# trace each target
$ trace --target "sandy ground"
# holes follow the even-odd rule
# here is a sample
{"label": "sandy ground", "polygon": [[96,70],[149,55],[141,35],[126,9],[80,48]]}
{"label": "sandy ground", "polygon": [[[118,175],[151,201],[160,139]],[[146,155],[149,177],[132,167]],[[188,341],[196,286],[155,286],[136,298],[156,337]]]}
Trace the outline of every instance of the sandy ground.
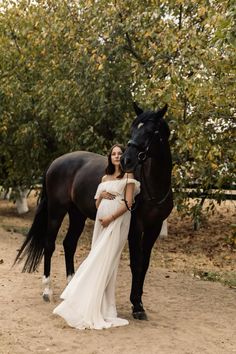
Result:
{"label": "sandy ground", "polygon": [[[14,207],[5,202],[0,202],[0,269],[1,273],[0,296],[0,354],[50,353],[113,354],[123,353],[140,354],[148,353],[152,354],[229,354],[236,353],[236,291],[234,287],[225,286],[217,282],[204,281],[191,275],[198,270],[233,273],[235,269],[236,251],[227,243],[231,233],[229,225],[235,215],[234,205],[225,204],[215,217],[219,224],[206,223],[201,231],[193,233],[191,224],[188,219],[184,224],[174,212],[169,222],[169,236],[156,243],[146,281],[143,300],[150,321],[132,320],[129,297],[131,279],[127,249],[123,253],[117,281],[117,307],[120,316],[130,320],[129,326],[98,331],[93,330],[79,331],[68,327],[62,319],[52,314],[53,309],[59,301],[59,296],[65,285],[65,271],[63,250],[60,242],[58,242],[52,264],[52,275],[54,294],[52,303],[44,303],[41,297],[42,287],[41,282],[42,264],[36,274],[21,274],[21,265],[11,268],[17,250],[24,239],[18,228],[29,226],[33,213],[23,217],[17,217]],[[91,228],[89,224],[83,240],[79,245],[76,256],[77,267],[88,252]]]}

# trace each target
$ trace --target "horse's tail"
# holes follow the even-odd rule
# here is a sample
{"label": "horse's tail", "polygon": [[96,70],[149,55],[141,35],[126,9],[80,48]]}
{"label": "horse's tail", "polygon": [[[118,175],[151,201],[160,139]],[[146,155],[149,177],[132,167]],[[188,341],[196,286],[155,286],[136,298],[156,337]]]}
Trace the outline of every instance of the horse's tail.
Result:
{"label": "horse's tail", "polygon": [[46,186],[45,175],[43,181],[43,186],[40,199],[32,225],[26,237],[26,238],[21,247],[14,262],[14,266],[16,262],[21,262],[22,258],[27,257],[23,268],[21,272],[28,272],[30,273],[35,271],[39,265],[41,261],[44,254],[45,236],[47,231],[48,215],[48,203],[46,190]]}

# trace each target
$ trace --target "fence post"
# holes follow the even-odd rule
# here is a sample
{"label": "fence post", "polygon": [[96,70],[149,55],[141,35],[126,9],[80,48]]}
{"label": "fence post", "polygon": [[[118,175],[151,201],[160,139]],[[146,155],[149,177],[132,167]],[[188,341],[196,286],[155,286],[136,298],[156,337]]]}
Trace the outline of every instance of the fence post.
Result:
{"label": "fence post", "polygon": [[19,188],[19,197],[17,197],[16,202],[16,206],[17,210],[20,215],[23,214],[27,213],[29,210],[27,201],[27,197],[29,190],[20,190]]}
{"label": "fence post", "polygon": [[167,220],[166,218],[163,222],[161,231],[160,232],[160,237],[164,237],[168,236],[168,227]]}

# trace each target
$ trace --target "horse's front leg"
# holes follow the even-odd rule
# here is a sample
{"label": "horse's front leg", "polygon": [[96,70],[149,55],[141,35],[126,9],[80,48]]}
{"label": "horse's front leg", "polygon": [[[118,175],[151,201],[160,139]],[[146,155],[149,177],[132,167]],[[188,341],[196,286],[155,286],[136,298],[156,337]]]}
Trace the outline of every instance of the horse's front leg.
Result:
{"label": "horse's front leg", "polygon": [[142,270],[142,262],[143,264],[142,255],[142,233],[140,229],[136,223],[131,220],[131,224],[129,234],[129,244],[130,260],[130,264],[132,275],[132,283],[130,296],[130,300],[132,304],[132,314],[135,319],[143,320],[147,320],[147,316],[143,307],[142,300],[141,282]]}
{"label": "horse's front leg", "polygon": [[44,288],[42,296],[43,296],[43,300],[47,302],[51,301],[52,296],[53,292],[52,290],[50,278],[51,262],[51,258],[53,253],[55,249],[55,241],[60,227],[65,214],[65,212],[64,212],[59,215],[55,216],[54,217],[49,214],[48,223],[47,234],[46,232],[44,251],[44,273],[42,281]]}
{"label": "horse's front leg", "polygon": [[160,221],[159,223],[154,226],[150,228],[146,228],[143,234],[142,245],[142,267],[139,286],[140,286],[139,292],[143,295],[143,288],[146,274],[149,266],[151,254],[152,249],[160,233],[162,226],[162,222]]}
{"label": "horse's front leg", "polygon": [[137,227],[131,227],[129,238],[130,260],[131,269],[132,273],[132,286],[130,298],[131,302],[133,305],[133,318],[141,320],[147,320],[147,315],[144,309],[142,301],[143,288],[144,284],[145,277],[149,266],[151,253],[154,244],[161,230],[162,222],[161,222],[151,228],[146,228],[143,234],[139,231]]}

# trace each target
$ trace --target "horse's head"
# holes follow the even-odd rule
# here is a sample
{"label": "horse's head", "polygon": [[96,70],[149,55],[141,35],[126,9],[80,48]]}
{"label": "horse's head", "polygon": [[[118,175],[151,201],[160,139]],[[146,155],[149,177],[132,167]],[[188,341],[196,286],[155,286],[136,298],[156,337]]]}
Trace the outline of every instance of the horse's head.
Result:
{"label": "horse's head", "polygon": [[136,119],[133,121],[131,129],[131,138],[128,142],[127,147],[124,153],[121,158],[121,165],[122,169],[126,172],[130,172],[134,171],[138,163],[142,163],[149,157],[153,156],[162,145],[167,142],[169,137],[170,133],[168,125],[163,118],[167,110],[167,104],[161,109],[157,111],[148,111],[144,112],[134,103],[134,108],[137,115]]}

